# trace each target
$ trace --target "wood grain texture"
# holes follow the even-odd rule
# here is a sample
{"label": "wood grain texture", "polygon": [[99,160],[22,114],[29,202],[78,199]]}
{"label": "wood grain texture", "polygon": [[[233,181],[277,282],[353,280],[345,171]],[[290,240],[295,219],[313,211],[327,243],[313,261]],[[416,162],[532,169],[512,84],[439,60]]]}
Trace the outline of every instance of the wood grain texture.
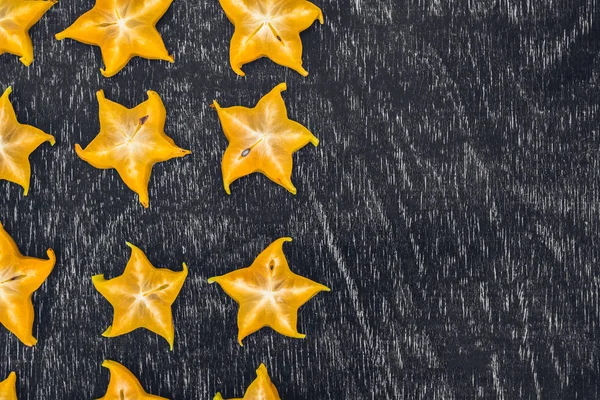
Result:
{"label": "wood grain texture", "polygon": [[[132,370],[149,392],[174,399],[210,399],[218,389],[228,398],[241,393],[264,361],[283,399],[599,399],[600,280],[599,275],[600,25],[597,0],[479,0],[337,1],[320,3],[327,22],[302,33],[307,79],[263,59],[245,66],[246,78],[238,78],[228,66],[228,42],[233,30],[216,1],[192,2],[176,0],[158,26],[175,64],[135,59],[115,78],[102,78],[100,50],[69,40],[58,42],[52,37],[93,5],[91,1],[60,0],[32,30],[36,59],[27,69],[14,56],[0,56],[0,87],[14,86],[12,98],[19,119],[56,136],[56,147],[43,146],[31,156],[33,178],[29,197],[23,198],[19,187],[0,181],[0,218],[25,254],[40,256],[51,246],[59,256],[55,270],[35,296],[37,346],[31,350],[0,329],[0,378],[17,371],[19,399],[88,399],[103,396],[109,374],[99,366],[106,357],[120,362]],[[289,85],[284,94],[290,117],[306,125],[322,141],[318,148],[307,147],[296,154],[293,180],[299,191],[296,197],[261,176],[244,177],[232,186],[232,196],[225,195],[220,178],[220,160],[226,144],[216,113],[207,106],[215,98],[223,105],[250,105],[283,80]],[[87,145],[99,130],[95,92],[102,88],[110,99],[132,107],[145,99],[145,90],[156,90],[168,109],[166,132],[182,147],[192,149],[193,155],[155,166],[150,187],[150,208],[146,211],[113,171],[98,171],[76,157],[73,144]],[[236,304],[205,279],[248,265],[262,249],[280,235],[296,239],[284,248],[293,271],[329,286],[333,292],[318,295],[299,311],[299,328],[308,338],[297,341],[263,330],[247,338],[243,348],[236,343]],[[110,306],[92,287],[90,276],[103,272],[108,279],[121,273],[129,256],[126,239],[143,249],[155,266],[178,269],[185,260],[191,271],[173,310],[177,334],[173,353],[161,338],[144,330],[110,340],[99,336],[113,317]]]}

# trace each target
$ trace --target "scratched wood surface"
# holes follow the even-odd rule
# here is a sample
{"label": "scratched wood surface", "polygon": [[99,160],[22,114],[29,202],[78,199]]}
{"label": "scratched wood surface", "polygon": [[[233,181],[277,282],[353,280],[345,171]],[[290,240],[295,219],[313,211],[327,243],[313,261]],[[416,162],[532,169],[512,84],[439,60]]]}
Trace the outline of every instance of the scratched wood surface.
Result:
{"label": "scratched wood surface", "polygon": [[[116,78],[101,77],[99,50],[70,40],[59,42],[52,37],[92,6],[92,1],[60,0],[32,30],[36,59],[27,69],[14,56],[0,56],[0,87],[14,86],[12,98],[19,119],[56,135],[56,147],[44,145],[31,156],[33,175],[30,196],[23,198],[19,187],[1,181],[0,219],[25,254],[41,257],[50,246],[59,256],[54,272],[34,297],[38,345],[30,350],[0,328],[0,378],[17,371],[19,399],[89,399],[103,396],[109,377],[101,362],[111,358],[129,367],[149,392],[173,399],[210,399],[218,389],[227,397],[240,396],[261,361],[267,365],[283,399],[591,399],[599,397],[599,203],[600,5],[596,0],[356,1],[319,2],[327,22],[302,34],[308,79],[262,59],[245,67],[247,78],[238,78],[228,66],[228,42],[233,29],[216,1],[175,1],[158,26],[175,63],[134,59]],[[232,186],[233,195],[226,196],[220,179],[220,160],[226,144],[215,112],[207,106],[215,98],[223,105],[250,105],[283,80],[289,85],[284,95],[291,117],[309,127],[322,142],[318,148],[307,147],[296,154],[293,180],[299,193],[294,197],[262,176],[245,177]],[[75,156],[73,144],[87,145],[99,130],[95,92],[103,88],[108,98],[131,107],[144,100],[147,89],[160,93],[168,110],[166,131],[181,147],[192,149],[193,155],[155,166],[150,187],[151,207],[146,211],[113,171],[98,171]],[[217,287],[207,285],[206,278],[247,265],[273,240],[286,234],[296,239],[284,247],[293,270],[334,289],[318,295],[300,310],[299,329],[308,335],[305,340],[288,339],[265,329],[247,338],[243,348],[236,343],[236,304]],[[126,239],[141,247],[156,266],[178,269],[184,260],[190,267],[189,277],[173,309],[177,337],[172,353],[163,338],[142,330],[116,339],[101,338],[113,315],[109,304],[92,288],[91,275],[119,276],[129,256]]]}

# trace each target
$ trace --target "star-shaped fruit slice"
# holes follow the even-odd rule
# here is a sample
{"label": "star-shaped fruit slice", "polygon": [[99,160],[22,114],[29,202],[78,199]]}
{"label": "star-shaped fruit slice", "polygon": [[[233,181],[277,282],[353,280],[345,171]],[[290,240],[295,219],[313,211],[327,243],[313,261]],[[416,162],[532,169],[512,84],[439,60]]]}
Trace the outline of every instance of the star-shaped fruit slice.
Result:
{"label": "star-shaped fruit slice", "polygon": [[8,87],[0,98],[0,179],[4,179],[17,184],[23,187],[25,197],[28,193],[30,184],[31,167],[29,161],[30,154],[39,146],[45,142],[50,142],[51,146],[55,144],[54,137],[30,125],[22,124],[18,122],[12,105],[9,99],[12,88]]}
{"label": "star-shaped fruit slice", "polygon": [[56,2],[56,0],[0,0],[0,54],[9,53],[19,56],[21,62],[28,67],[34,61],[33,47],[29,32],[30,28],[38,22],[42,17]]}
{"label": "star-shaped fruit slice", "polygon": [[290,269],[282,249],[284,243],[293,240],[287,236],[275,241],[259,254],[250,267],[239,269],[224,275],[210,278],[209,283],[217,282],[225,292],[239,304],[238,319],[238,341],[241,346],[244,338],[263,327],[267,326],[284,335],[296,338],[303,338],[307,335],[299,333],[297,329],[297,314],[299,308],[320,291],[330,291],[328,287],[293,273]]}
{"label": "star-shaped fruit slice", "polygon": [[168,399],[160,396],[149,394],[144,390],[139,381],[128,369],[119,363],[111,360],[105,360],[102,365],[102,366],[110,370],[110,378],[106,394],[98,400],[168,400]]}
{"label": "star-shaped fruit slice", "polygon": [[55,252],[51,249],[47,249],[48,260],[24,256],[20,252],[16,244],[0,223],[0,322],[22,342],[27,346],[34,346],[38,342],[32,335],[33,324],[35,315],[31,298],[33,293],[43,284],[53,269],[56,261]]}
{"label": "star-shaped fruit slice", "polygon": [[89,45],[95,45],[100,47],[105,68],[100,70],[105,77],[111,77],[118,73],[135,56],[151,59],[156,59],[174,62],[173,58],[169,55],[162,39],[155,26],[171,5],[172,0],[96,0],[95,6],[77,19],[73,24],[63,31],[55,35],[57,40],[70,38]]}
{"label": "star-shaped fruit slice", "polygon": [[187,264],[183,263],[183,270],[179,272],[172,271],[164,268],[155,268],[150,262],[142,250],[132,244],[127,242],[132,251],[131,256],[122,275],[106,281],[103,275],[96,275],[91,278],[95,287],[111,304],[114,310],[113,324],[101,335],[107,337],[114,337],[126,334],[138,328],[145,328],[165,338],[168,342],[172,351],[174,340],[174,329],[171,306],[176,299],[188,274]]}
{"label": "star-shaped fruit slice", "polygon": [[0,400],[17,400],[16,389],[16,372],[11,372],[8,377],[4,381],[0,382]]}
{"label": "star-shaped fruit slice", "polygon": [[255,0],[251,1],[237,0],[220,0],[221,5],[227,17],[236,26],[230,45],[230,62],[232,69],[238,74],[244,77],[245,73],[240,69],[244,65],[262,57],[267,57],[276,63],[290,68],[305,76],[309,74],[302,66],[302,42],[299,34],[310,27],[317,18],[323,24],[323,14],[319,7],[306,0]]}
{"label": "star-shaped fruit slice", "polygon": [[148,185],[153,165],[156,163],[191,154],[190,150],[185,150],[176,146],[173,140],[164,133],[164,127],[166,119],[166,110],[160,97],[155,91],[148,91],[148,100],[131,109],[106,99],[102,90],[96,92],[99,105],[100,132],[86,148],[82,149],[78,143],[74,147],[79,157],[95,167],[101,169],[115,168],[127,186],[138,194],[141,204],[145,207],[149,207]]}
{"label": "star-shaped fruit slice", "polygon": [[296,189],[291,181],[292,165],[292,154],[310,143],[317,147],[319,141],[309,130],[299,123],[288,118],[285,104],[281,95],[282,91],[286,90],[286,83],[281,83],[259,100],[254,108],[238,106],[223,108],[214,100],[212,106],[217,112],[225,135],[229,143],[222,160],[222,172],[225,191],[230,195],[230,184],[239,178],[255,172],[260,172],[292,193],[296,195]]}
{"label": "star-shaped fruit slice", "polygon": [[[229,399],[230,400],[280,400],[278,392],[275,386],[271,381],[266,368],[262,363],[256,371],[257,377],[246,390],[243,398]],[[213,400],[223,400],[222,394],[217,393]]]}

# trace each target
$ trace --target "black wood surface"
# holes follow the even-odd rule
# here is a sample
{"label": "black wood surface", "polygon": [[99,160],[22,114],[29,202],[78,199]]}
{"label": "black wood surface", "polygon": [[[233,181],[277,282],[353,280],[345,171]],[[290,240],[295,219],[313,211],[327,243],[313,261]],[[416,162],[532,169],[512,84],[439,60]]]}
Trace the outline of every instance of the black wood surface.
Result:
{"label": "black wood surface", "polygon": [[[227,397],[240,396],[260,362],[265,362],[283,399],[598,399],[600,283],[598,259],[599,217],[600,4],[596,0],[340,1],[316,3],[323,9],[326,23],[302,33],[306,78],[264,59],[245,66],[246,78],[237,77],[228,65],[228,44],[233,28],[216,2],[176,0],[158,26],[175,63],[135,59],[115,78],[102,78],[100,50],[69,40],[58,42],[52,37],[93,5],[92,1],[60,0],[31,31],[36,59],[28,69],[13,56],[0,56],[0,87],[13,86],[12,99],[19,119],[56,136],[57,146],[42,145],[31,157],[33,175],[30,195],[24,199],[18,186],[1,181],[0,219],[25,254],[41,257],[50,246],[59,256],[54,272],[35,295],[37,347],[26,348],[4,329],[0,330],[0,379],[17,371],[19,399],[89,399],[103,396],[109,375],[100,365],[108,357],[130,368],[149,392],[173,399],[210,399],[218,389]],[[260,175],[240,179],[227,197],[221,185],[220,162],[226,143],[216,113],[207,106],[215,98],[223,105],[250,105],[283,80],[289,85],[284,95],[290,116],[308,127],[322,141],[318,148],[307,147],[296,154],[293,180],[299,191],[295,197]],[[146,99],[145,90],[157,90],[168,108],[166,132],[193,155],[157,165],[150,182],[150,209],[144,209],[114,171],[98,171],[75,156],[73,144],[87,145],[99,130],[95,92],[101,88],[110,99],[131,107]],[[243,348],[236,343],[236,304],[217,287],[207,285],[206,278],[248,265],[272,240],[285,235],[296,239],[284,247],[293,271],[332,287],[332,293],[321,293],[300,310],[299,327],[306,340],[288,339],[265,329],[247,338]],[[112,308],[92,287],[90,276],[103,272],[108,279],[121,274],[129,255],[125,240],[140,246],[156,266],[178,269],[184,260],[191,267],[189,276],[173,309],[177,335],[173,353],[163,339],[143,329],[112,340],[99,336],[112,320]]]}

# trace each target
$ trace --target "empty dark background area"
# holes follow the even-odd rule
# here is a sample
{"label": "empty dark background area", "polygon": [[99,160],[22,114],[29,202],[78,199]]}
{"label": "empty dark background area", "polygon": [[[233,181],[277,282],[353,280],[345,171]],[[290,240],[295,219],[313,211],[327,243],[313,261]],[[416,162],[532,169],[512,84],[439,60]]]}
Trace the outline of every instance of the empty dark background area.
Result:
{"label": "empty dark background area", "polygon": [[[100,365],[107,358],[125,364],[149,392],[173,399],[210,399],[218,389],[226,397],[241,396],[261,361],[265,363],[283,399],[590,399],[599,397],[599,196],[600,20],[595,0],[541,2],[512,0],[444,1],[319,1],[327,22],[302,33],[306,78],[264,59],[245,66],[246,78],[237,77],[228,65],[228,47],[233,28],[216,1],[194,2],[176,0],[157,26],[176,63],[135,59],[113,79],[102,78],[100,50],[71,40],[57,41],[52,37],[93,5],[92,1],[59,1],[31,31],[36,61],[27,69],[13,56],[0,56],[0,86],[13,85],[12,101],[19,119],[56,136],[56,146],[42,145],[31,157],[33,175],[30,195],[24,199],[18,186],[0,181],[0,219],[25,254],[42,257],[50,246],[59,256],[54,272],[35,295],[37,347],[26,348],[4,329],[0,329],[0,378],[17,371],[19,399],[89,399],[103,396],[109,375]],[[285,81],[289,88],[284,94],[290,117],[304,124],[322,141],[318,148],[308,146],[294,156],[295,197],[258,174],[233,183],[231,197],[224,194],[219,161],[227,144],[210,102],[251,106],[275,85]],[[113,170],[99,171],[76,157],[73,144],[87,145],[99,130],[95,92],[101,88],[110,99],[131,107],[146,99],[146,90],[157,90],[167,107],[167,134],[194,154],[155,166],[150,185],[150,208],[145,210]],[[299,311],[299,330],[308,335],[305,340],[290,339],[265,329],[248,337],[243,348],[236,343],[236,304],[217,287],[207,285],[206,278],[248,265],[272,240],[285,235],[295,239],[284,247],[293,271],[329,286],[333,292],[319,294]],[[111,340],[100,336],[113,317],[110,305],[92,287],[90,276],[103,272],[108,279],[121,274],[129,256],[126,240],[141,247],[155,266],[179,270],[185,260],[191,272],[173,308],[176,333],[174,352],[159,336],[143,330]]]}

